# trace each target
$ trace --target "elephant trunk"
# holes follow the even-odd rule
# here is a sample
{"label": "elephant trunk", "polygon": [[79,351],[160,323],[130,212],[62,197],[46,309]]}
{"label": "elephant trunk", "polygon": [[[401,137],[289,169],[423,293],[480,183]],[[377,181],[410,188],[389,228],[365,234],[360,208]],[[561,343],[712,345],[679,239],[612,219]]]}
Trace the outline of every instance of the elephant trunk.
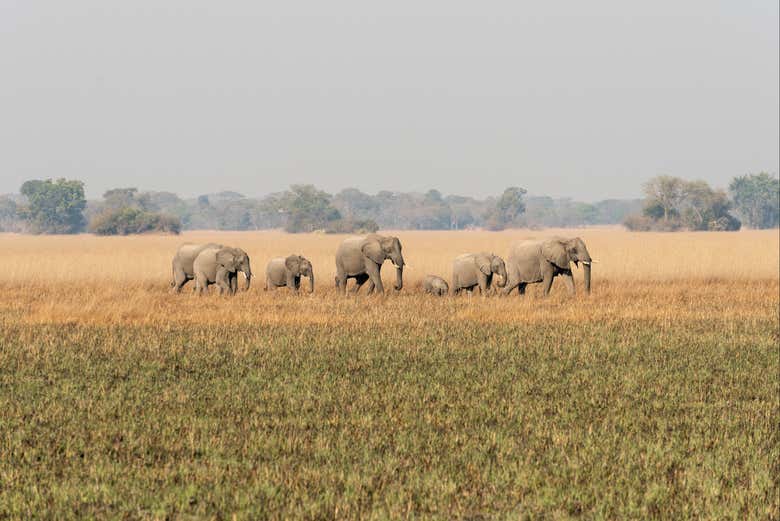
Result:
{"label": "elephant trunk", "polygon": [[583,265],[584,280],[585,288],[586,293],[590,294],[591,288],[591,265],[592,264],[588,263]]}
{"label": "elephant trunk", "polygon": [[501,288],[505,287],[508,281],[508,279],[506,269],[502,269],[498,274],[501,280],[496,282],[496,285]]}
{"label": "elephant trunk", "polygon": [[395,289],[399,291],[403,288],[403,264],[396,266],[396,278]]}
{"label": "elephant trunk", "polygon": [[313,271],[310,271],[309,274],[309,281],[310,291],[308,292],[313,293],[314,291],[314,278]]}
{"label": "elephant trunk", "polygon": [[248,271],[244,271],[245,279],[245,284],[244,291],[248,291],[250,289],[251,279],[252,277],[251,270],[246,270]]}

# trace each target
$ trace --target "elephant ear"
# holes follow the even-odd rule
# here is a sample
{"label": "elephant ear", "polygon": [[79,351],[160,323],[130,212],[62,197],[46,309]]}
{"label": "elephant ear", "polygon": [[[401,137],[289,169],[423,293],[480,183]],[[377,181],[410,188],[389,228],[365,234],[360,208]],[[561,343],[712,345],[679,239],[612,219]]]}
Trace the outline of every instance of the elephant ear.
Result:
{"label": "elephant ear", "polygon": [[556,240],[551,240],[543,242],[542,246],[542,253],[543,257],[560,268],[565,269],[569,268],[569,256],[566,250],[566,246],[563,242]]}
{"label": "elephant ear", "polygon": [[488,276],[492,274],[491,265],[491,257],[488,255],[483,253],[475,255],[475,262],[478,268],[484,275]]}
{"label": "elephant ear", "polygon": [[285,260],[285,265],[287,269],[291,272],[296,275],[300,273],[300,267],[301,257],[297,255],[289,255]]}
{"label": "elephant ear", "polygon": [[379,241],[374,239],[367,239],[361,248],[363,254],[374,262],[378,264],[382,264],[385,259],[385,253],[383,250]]}
{"label": "elephant ear", "polygon": [[238,267],[239,261],[238,255],[236,250],[232,248],[222,248],[217,252],[216,257],[217,263],[223,266],[229,271],[236,271]]}

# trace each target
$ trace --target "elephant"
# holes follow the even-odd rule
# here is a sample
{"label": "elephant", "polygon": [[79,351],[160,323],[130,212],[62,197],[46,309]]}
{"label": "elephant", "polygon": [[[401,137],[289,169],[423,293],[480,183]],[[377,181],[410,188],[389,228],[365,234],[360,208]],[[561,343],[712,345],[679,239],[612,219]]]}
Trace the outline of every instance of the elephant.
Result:
{"label": "elephant", "polygon": [[345,239],[338,248],[336,254],[336,264],[337,272],[336,281],[337,287],[346,294],[347,279],[354,278],[357,282],[352,292],[357,293],[362,285],[368,281],[368,294],[373,293],[374,289],[380,294],[384,293],[381,277],[381,266],[386,259],[390,259],[396,267],[396,281],[393,287],[400,292],[403,286],[403,273],[405,262],[402,253],[402,245],[397,237],[370,234],[364,237],[353,237]]}
{"label": "elephant", "polygon": [[244,273],[246,281],[245,291],[249,289],[252,276],[249,257],[246,252],[239,248],[218,246],[204,248],[198,255],[193,263],[196,283],[196,291],[200,294],[207,290],[208,285],[216,283],[220,289],[220,294],[226,291],[230,294],[235,294],[237,287],[237,272],[240,271]]}
{"label": "elephant", "polygon": [[486,296],[492,292],[492,280],[494,275],[500,276],[500,281],[495,282],[498,287],[502,287],[506,284],[507,278],[505,263],[502,258],[492,253],[482,252],[459,255],[455,260],[453,264],[452,287],[453,294],[458,295],[464,288],[470,292],[478,285],[481,295]]}
{"label": "elephant", "polygon": [[293,254],[285,258],[281,257],[272,259],[268,262],[266,270],[266,281],[265,290],[273,289],[286,286],[291,289],[294,293],[298,293],[300,286],[301,275],[309,278],[309,292],[313,294],[314,288],[314,279],[313,268],[309,260],[299,255]]}
{"label": "elephant", "polygon": [[524,295],[527,284],[543,282],[543,292],[545,297],[549,295],[550,290],[554,277],[563,276],[570,294],[576,293],[570,263],[573,262],[578,268],[579,262],[583,264],[585,291],[590,294],[591,288],[591,266],[593,261],[584,243],[580,237],[569,239],[556,237],[544,240],[532,240],[520,241],[511,247],[507,263],[509,279],[502,292],[507,295],[516,287],[520,295]]}
{"label": "elephant", "polygon": [[202,244],[184,243],[178,249],[172,261],[172,280],[170,284],[174,292],[179,293],[184,285],[190,280],[196,279],[193,264],[197,256],[206,248],[220,248],[223,246],[215,243]]}
{"label": "elephant", "polygon": [[443,278],[433,275],[427,275],[423,280],[423,289],[425,293],[440,296],[446,296],[449,291],[449,285]]}

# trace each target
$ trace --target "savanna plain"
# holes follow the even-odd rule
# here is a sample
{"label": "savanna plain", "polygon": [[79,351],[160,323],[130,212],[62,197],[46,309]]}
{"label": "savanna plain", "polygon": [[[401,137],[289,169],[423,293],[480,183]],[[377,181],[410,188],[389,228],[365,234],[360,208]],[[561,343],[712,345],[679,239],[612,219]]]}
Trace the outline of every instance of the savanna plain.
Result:
{"label": "savanna plain", "polygon": [[[181,236],[93,237],[40,237],[0,234],[0,518],[313,519],[486,519],[563,518],[778,519],[780,462],[778,230],[717,233],[634,234],[618,229],[578,229],[594,259],[592,294],[584,296],[581,272],[574,271],[578,294],[572,298],[558,279],[548,300],[532,285],[525,296],[436,298],[422,294],[418,284],[428,272],[450,278],[451,261],[458,253],[485,250],[504,256],[515,239],[573,234],[562,230],[490,232],[397,232],[408,264],[403,291],[383,296],[336,294],[334,252],[342,236],[264,232],[191,232]],[[241,247],[249,253],[256,278],[250,290],[233,296],[193,296],[190,283],[181,294],[170,294],[170,261],[179,243],[213,241]],[[263,292],[263,270],[269,257],[300,253],[314,262],[316,293]],[[385,266],[386,288],[391,288],[392,268]]]}

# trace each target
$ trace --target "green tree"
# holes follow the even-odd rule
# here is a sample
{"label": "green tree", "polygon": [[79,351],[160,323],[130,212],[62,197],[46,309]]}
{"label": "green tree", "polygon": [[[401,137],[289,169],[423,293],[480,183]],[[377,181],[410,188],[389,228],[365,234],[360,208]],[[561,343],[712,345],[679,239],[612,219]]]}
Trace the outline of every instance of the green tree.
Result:
{"label": "green tree", "polygon": [[18,210],[16,202],[8,197],[0,196],[0,231],[20,231],[20,226]]}
{"label": "green tree", "polygon": [[342,190],[333,198],[332,203],[346,219],[376,219],[379,208],[379,202],[372,196],[354,188],[347,188]]}
{"label": "green tree", "polygon": [[[668,222],[671,217],[679,213],[679,207],[685,197],[685,183],[682,179],[670,176],[659,176],[652,179],[645,184],[643,188],[644,193],[647,199],[647,209],[656,208],[660,209],[662,216],[664,222]],[[645,213],[650,214],[647,210]]]}
{"label": "green tree", "polygon": [[634,215],[627,217],[624,223],[630,230],[641,231],[657,230],[664,231],[675,231],[681,229],[709,231],[737,231],[741,226],[740,220],[730,214],[731,204],[724,190],[714,190],[704,181],[686,181],[677,177],[659,176],[647,183],[644,188],[647,198],[644,203],[643,216]]}
{"label": "green tree", "polygon": [[525,211],[525,204],[523,197],[527,192],[525,189],[517,187],[508,187],[498,199],[494,207],[490,209],[486,217],[486,223],[489,229],[496,230],[504,229],[514,223]]}
{"label": "green tree", "polygon": [[341,218],[339,211],[331,205],[331,196],[325,192],[318,190],[312,185],[293,185],[286,199],[285,208],[288,218],[285,228],[288,232],[296,233],[301,232],[308,232],[327,228],[329,223]]}
{"label": "green tree", "polygon": [[137,196],[138,192],[137,188],[117,188],[106,191],[103,195],[105,209],[106,208],[115,210],[127,207],[139,207],[141,206],[137,200]]}
{"label": "green tree", "polygon": [[32,232],[37,233],[67,234],[80,232],[84,229],[85,221],[83,213],[86,206],[83,182],[76,180],[61,179],[54,181],[50,179],[44,180],[31,180],[24,183],[21,188],[20,193],[25,196],[27,203],[22,212],[23,217],[28,223]]}
{"label": "green tree", "polygon": [[763,229],[777,227],[780,222],[780,179],[763,172],[758,174],[751,174],[735,177],[729,185],[729,191],[736,209],[752,228]]}
{"label": "green tree", "polygon": [[732,231],[740,228],[741,224],[739,220],[729,214],[731,204],[724,190],[714,190],[704,181],[693,181],[684,183],[684,201],[682,205],[682,221],[686,228],[692,230]]}

